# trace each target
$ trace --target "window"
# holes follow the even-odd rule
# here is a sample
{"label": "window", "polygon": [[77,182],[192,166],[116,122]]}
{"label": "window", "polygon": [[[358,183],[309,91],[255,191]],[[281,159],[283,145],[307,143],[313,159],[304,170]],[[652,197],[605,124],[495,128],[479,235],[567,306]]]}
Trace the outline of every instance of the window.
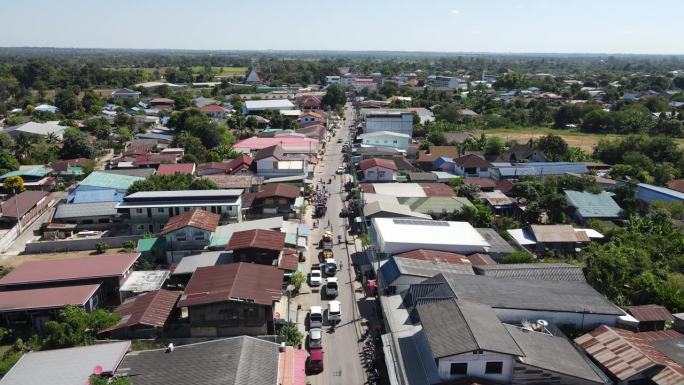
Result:
{"label": "window", "polygon": [[503,370],[503,362],[486,362],[485,374],[501,374]]}
{"label": "window", "polygon": [[156,210],[160,213],[164,213],[164,208],[159,208]]}
{"label": "window", "polygon": [[137,209],[136,208],[136,212],[137,214],[141,214],[143,213],[143,209],[139,209],[141,208]]}
{"label": "window", "polygon": [[397,140],[393,140],[393,144],[397,144],[399,142]]}
{"label": "window", "polygon": [[465,375],[467,374],[468,364],[466,363],[452,363],[450,367],[450,375]]}
{"label": "window", "polygon": [[186,234],[184,232],[180,232],[176,234],[176,240],[181,242],[186,241]]}

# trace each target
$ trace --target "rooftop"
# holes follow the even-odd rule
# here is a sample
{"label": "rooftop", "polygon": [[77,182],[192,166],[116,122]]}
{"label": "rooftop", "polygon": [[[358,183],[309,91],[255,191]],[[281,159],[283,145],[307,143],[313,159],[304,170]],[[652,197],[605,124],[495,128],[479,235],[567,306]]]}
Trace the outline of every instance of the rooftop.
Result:
{"label": "rooftop", "polygon": [[101,331],[106,332],[138,325],[154,327],[163,327],[182,293],[160,289],[158,290],[150,291],[128,299],[114,310],[114,314],[120,315],[121,319],[117,324]]}
{"label": "rooftop", "polygon": [[75,203],[73,204],[60,204],[57,208],[53,218],[57,219],[102,216],[113,216],[117,215],[117,211],[115,207],[118,202],[112,201],[110,202]]}
{"label": "rooftop", "polygon": [[395,164],[392,160],[388,159],[380,158],[371,158],[369,159],[365,159],[360,162],[359,167],[362,171],[366,170],[373,167],[377,167],[384,168],[397,171],[397,168]]}
{"label": "rooftop", "polygon": [[173,175],[177,173],[183,174],[187,174],[192,175],[195,171],[195,163],[178,163],[176,164],[160,164],[157,170],[157,175],[162,176],[169,175]]}
{"label": "rooftop", "polygon": [[432,250],[424,249],[418,249],[412,251],[396,254],[395,257],[435,262],[454,264],[470,265],[471,263],[469,259],[462,254]]}
{"label": "rooftop", "polygon": [[215,213],[208,212],[200,209],[194,209],[189,211],[188,211],[170,218],[162,230],[158,235],[162,236],[186,227],[191,227],[211,232],[214,232],[220,221],[220,215]]}
{"label": "rooftop", "polygon": [[145,271],[132,271],[126,280],[120,287],[120,292],[125,292],[142,293],[160,289],[170,274],[170,270],[149,270]]}
{"label": "rooftop", "polygon": [[479,246],[483,248],[490,246],[488,242],[467,222],[457,222],[437,221],[410,219],[373,218],[373,227],[385,243],[391,242],[395,243],[412,244],[420,248],[420,245],[460,245]]}
{"label": "rooftop", "polygon": [[285,109],[290,110],[295,109],[294,104],[290,101],[286,99],[275,99],[271,100],[245,100],[245,107],[249,110],[255,110],[278,109]]}
{"label": "rooftop", "polygon": [[476,230],[486,241],[490,245],[487,252],[494,254],[508,254],[512,253],[516,251],[504,238],[499,235],[497,231],[491,228],[476,228]]}
{"label": "rooftop", "polygon": [[80,306],[86,304],[89,300],[97,291],[100,287],[100,284],[92,284],[88,285],[82,285],[32,289],[0,291],[0,312],[6,312],[41,309],[61,308],[67,305],[73,305]]}
{"label": "rooftop", "polygon": [[3,217],[8,217],[16,219],[20,218],[30,211],[35,206],[45,199],[49,193],[42,191],[24,191],[0,203],[0,211]]}
{"label": "rooftop", "polygon": [[0,180],[3,180],[9,177],[14,176],[19,176],[23,178],[29,177],[32,178],[41,178],[46,176],[51,173],[54,169],[46,167],[40,166],[38,167],[34,167],[22,169],[17,170],[8,172],[0,176]]}
{"label": "rooftop", "polygon": [[464,206],[472,206],[472,204],[467,198],[461,197],[441,197],[431,196],[429,197],[401,197],[397,198],[400,204],[408,206],[413,211],[425,214],[433,214],[450,213],[456,210],[460,211]]}
{"label": "rooftop", "polygon": [[613,199],[609,193],[602,191],[598,194],[594,194],[586,191],[582,192],[578,191],[566,190],[565,193],[569,205],[575,207],[583,218],[619,218],[621,209]]}
{"label": "rooftop", "polygon": [[399,257],[395,255],[389,259],[380,267],[379,271],[386,283],[390,284],[402,275],[429,278],[442,272],[447,272],[457,274],[474,274],[472,269],[469,263],[453,263],[431,260],[425,260]]}
{"label": "rooftop", "polygon": [[498,263],[492,259],[488,254],[474,253],[476,254],[472,254],[467,257],[473,266],[494,265]]}
{"label": "rooftop", "polygon": [[294,199],[300,196],[300,188],[289,184],[283,183],[274,183],[270,184],[266,184],[263,189],[255,194],[255,199],[262,199],[272,197],[282,197],[287,198]]}
{"label": "rooftop", "polygon": [[497,278],[510,278],[533,279],[538,279],[554,281],[576,281],[585,282],[585,277],[581,267],[563,263],[531,263],[527,264],[505,264],[474,266],[475,274]]}
{"label": "rooftop", "polygon": [[120,190],[126,190],[136,181],[145,179],[142,177],[134,176],[95,171],[88,175],[79,185],[92,186],[104,188],[110,188]]}
{"label": "rooftop", "polygon": [[189,274],[194,273],[197,268],[218,265],[227,264],[232,262],[232,253],[224,251],[210,251],[208,252],[204,252],[194,255],[187,256],[182,258],[173,271],[172,275]]}
{"label": "rooftop", "polygon": [[625,310],[640,322],[659,321],[673,321],[674,319],[671,313],[664,307],[660,305],[652,304],[647,305],[631,306],[624,306]]}
{"label": "rooftop", "polygon": [[284,243],[286,234],[279,231],[260,229],[255,229],[251,230],[240,231],[234,232],[225,250],[235,250],[249,248],[256,248],[277,251],[281,251],[284,247]]}

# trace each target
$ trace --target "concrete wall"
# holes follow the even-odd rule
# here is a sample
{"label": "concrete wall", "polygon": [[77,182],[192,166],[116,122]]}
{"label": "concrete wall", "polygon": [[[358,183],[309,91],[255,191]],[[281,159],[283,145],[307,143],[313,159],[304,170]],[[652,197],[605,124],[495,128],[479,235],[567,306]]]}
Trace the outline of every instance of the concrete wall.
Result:
{"label": "concrete wall", "polygon": [[377,167],[373,167],[366,169],[363,173],[364,177],[364,181],[393,181],[395,177],[394,171],[390,169],[385,168],[376,166]]}
{"label": "concrete wall", "polygon": [[[438,366],[439,377],[445,380],[454,378],[465,377],[463,376],[450,376],[451,363],[467,363],[467,377],[487,379],[499,383],[509,383],[511,378],[514,361],[514,356],[485,351],[481,354],[466,353],[454,356],[439,359]],[[502,362],[502,372],[499,374],[486,374],[485,371],[487,362]]]}
{"label": "concrete wall", "polygon": [[143,237],[140,235],[131,235],[129,236],[112,237],[102,238],[81,239],[50,241],[41,241],[29,243],[26,244],[26,253],[40,253],[63,252],[72,251],[95,250],[97,243],[104,242],[108,244],[112,248],[122,248],[124,242],[129,241],[136,242]]}
{"label": "concrete wall", "polygon": [[13,227],[6,233],[0,238],[0,252],[4,252],[5,251],[11,246],[13,242],[19,235],[19,229],[18,225],[16,225]]}

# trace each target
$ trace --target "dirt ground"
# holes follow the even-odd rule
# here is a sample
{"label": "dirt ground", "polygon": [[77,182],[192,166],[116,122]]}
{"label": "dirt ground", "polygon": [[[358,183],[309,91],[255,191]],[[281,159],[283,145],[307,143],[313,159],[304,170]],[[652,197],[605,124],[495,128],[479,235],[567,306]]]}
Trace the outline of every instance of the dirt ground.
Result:
{"label": "dirt ground", "polygon": [[[15,267],[25,262],[30,261],[48,260],[63,259],[67,259],[97,255],[91,250],[89,251],[83,251],[59,253],[28,254],[22,254],[14,256],[9,256],[2,261],[2,266],[6,268]],[[104,254],[116,254],[121,252],[120,249],[108,249]]]}
{"label": "dirt ground", "polygon": [[[611,138],[607,136],[577,135],[559,135],[571,146],[580,148],[585,151],[590,153],[593,151],[593,147],[597,144],[600,139],[605,138]],[[547,133],[540,133],[520,132],[512,131],[510,132],[484,132],[488,135],[497,136],[503,139],[504,141],[515,140],[520,143],[524,143],[533,138],[536,139],[547,135]]]}

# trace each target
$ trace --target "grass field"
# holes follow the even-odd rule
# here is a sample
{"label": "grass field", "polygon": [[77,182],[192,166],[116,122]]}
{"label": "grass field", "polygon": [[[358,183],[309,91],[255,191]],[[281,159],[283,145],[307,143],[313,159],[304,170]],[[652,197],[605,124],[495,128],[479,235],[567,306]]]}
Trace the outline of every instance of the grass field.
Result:
{"label": "grass field", "polygon": [[[212,71],[215,75],[232,76],[242,76],[246,75],[247,67],[229,67],[225,66],[223,67],[212,67]],[[109,69],[130,70],[142,70],[146,75],[150,75],[157,71],[163,74],[168,67],[150,68],[128,67],[114,67]],[[198,74],[204,71],[205,66],[192,66],[191,68],[193,73]]]}

